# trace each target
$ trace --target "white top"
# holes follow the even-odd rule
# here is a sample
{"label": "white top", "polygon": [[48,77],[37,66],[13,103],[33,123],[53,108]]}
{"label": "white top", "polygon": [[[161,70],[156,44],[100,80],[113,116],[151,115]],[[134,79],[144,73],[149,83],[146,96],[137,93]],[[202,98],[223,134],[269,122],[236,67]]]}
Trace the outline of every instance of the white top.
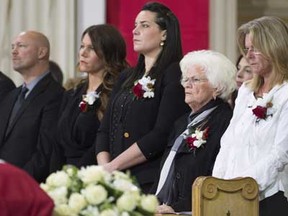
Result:
{"label": "white top", "polygon": [[[284,191],[287,198],[288,196],[288,107],[288,84],[286,81],[284,84],[276,86],[267,94],[264,95],[263,99],[256,99],[253,93],[245,84],[240,87],[238,94],[232,119],[226,131],[223,135],[221,141],[221,148],[215,163],[212,175],[219,178],[228,179],[239,177],[251,177],[258,181],[260,193],[260,200],[270,196],[280,191]],[[272,102],[272,107],[267,110],[268,117],[265,119],[259,119],[253,114],[252,109],[259,105],[267,104],[267,102]]]}

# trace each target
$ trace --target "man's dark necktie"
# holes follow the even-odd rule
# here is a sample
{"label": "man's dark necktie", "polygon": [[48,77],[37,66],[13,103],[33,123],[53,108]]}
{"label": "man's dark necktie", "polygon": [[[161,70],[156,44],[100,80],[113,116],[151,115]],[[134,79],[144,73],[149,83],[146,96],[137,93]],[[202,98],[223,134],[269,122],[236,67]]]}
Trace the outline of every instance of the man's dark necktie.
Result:
{"label": "man's dark necktie", "polygon": [[10,118],[9,123],[9,127],[10,125],[13,121],[18,112],[22,105],[25,100],[25,97],[26,93],[30,90],[25,86],[23,86],[19,95],[18,96],[18,97],[14,105]]}

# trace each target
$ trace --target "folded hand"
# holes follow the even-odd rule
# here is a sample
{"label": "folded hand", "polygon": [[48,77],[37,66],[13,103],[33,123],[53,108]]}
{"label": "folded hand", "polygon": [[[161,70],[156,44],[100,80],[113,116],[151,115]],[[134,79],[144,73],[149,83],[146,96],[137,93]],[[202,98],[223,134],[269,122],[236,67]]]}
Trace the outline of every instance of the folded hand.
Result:
{"label": "folded hand", "polygon": [[165,204],[161,204],[163,205],[159,205],[156,209],[156,213],[162,214],[165,213],[175,213],[174,209],[172,207]]}

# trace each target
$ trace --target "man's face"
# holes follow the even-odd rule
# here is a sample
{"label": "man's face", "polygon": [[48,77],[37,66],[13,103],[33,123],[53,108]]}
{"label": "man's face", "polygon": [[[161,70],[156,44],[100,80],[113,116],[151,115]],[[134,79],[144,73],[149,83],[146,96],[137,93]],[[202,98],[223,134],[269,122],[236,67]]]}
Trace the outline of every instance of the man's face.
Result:
{"label": "man's face", "polygon": [[36,65],[38,61],[39,46],[37,44],[35,40],[29,33],[24,32],[17,36],[13,43],[12,44],[12,55],[13,69],[21,73],[22,74],[23,72],[28,70]]}

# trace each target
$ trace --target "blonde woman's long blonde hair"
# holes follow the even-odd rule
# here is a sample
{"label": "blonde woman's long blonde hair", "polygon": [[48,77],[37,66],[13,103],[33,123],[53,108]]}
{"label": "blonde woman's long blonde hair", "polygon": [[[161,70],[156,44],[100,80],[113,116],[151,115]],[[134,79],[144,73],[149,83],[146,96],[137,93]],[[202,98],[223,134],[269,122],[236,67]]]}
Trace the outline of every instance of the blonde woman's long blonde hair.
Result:
{"label": "blonde woman's long blonde hair", "polygon": [[[245,38],[248,33],[252,36],[252,43],[254,47],[258,50],[271,62],[273,78],[270,84],[270,89],[276,85],[281,84],[286,80],[288,80],[288,28],[286,23],[281,19],[277,17],[269,16],[265,16],[253,20],[240,26],[238,30],[237,41],[241,53],[245,56],[244,50],[245,48]],[[261,77],[256,74],[254,74],[253,78],[249,84],[250,88],[254,91],[257,91],[262,85],[264,81],[262,77]]]}

